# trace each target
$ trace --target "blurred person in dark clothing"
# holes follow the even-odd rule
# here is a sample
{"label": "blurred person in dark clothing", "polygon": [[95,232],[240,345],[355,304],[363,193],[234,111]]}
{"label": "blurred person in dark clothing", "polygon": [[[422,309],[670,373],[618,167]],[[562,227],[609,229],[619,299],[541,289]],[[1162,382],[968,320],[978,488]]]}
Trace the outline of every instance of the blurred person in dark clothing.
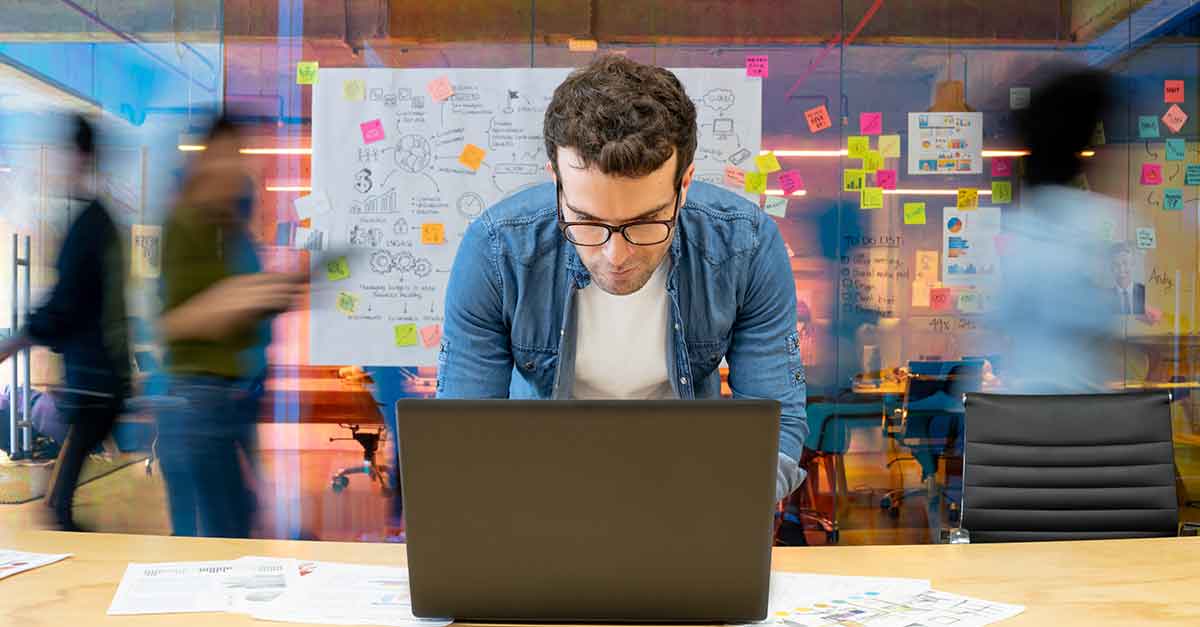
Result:
{"label": "blurred person in dark clothing", "polygon": [[56,263],[58,281],[46,302],[31,315],[24,330],[0,344],[0,362],[31,345],[45,345],[64,355],[65,387],[58,391],[56,403],[70,425],[51,480],[46,502],[61,530],[79,530],[72,516],[73,495],[86,457],[111,433],[124,401],[130,393],[131,369],[129,360],[123,249],[117,226],[89,183],[96,160],[95,131],[87,119],[75,115],[69,124],[74,153],[70,171],[72,208],[82,209],[66,235]]}
{"label": "blurred person in dark clothing", "polygon": [[191,166],[180,196],[165,222],[161,291],[163,310],[160,326],[166,346],[165,367],[168,379],[168,394],[175,400],[158,411],[159,453],[167,491],[174,535],[221,537],[248,537],[257,500],[248,480],[254,466],[256,417],[267,369],[266,350],[270,340],[270,318],[290,308],[304,290],[304,275],[263,272],[248,226],[253,204],[253,182],[238,151],[242,139],[239,129],[226,119],[218,119],[207,136],[206,147]]}

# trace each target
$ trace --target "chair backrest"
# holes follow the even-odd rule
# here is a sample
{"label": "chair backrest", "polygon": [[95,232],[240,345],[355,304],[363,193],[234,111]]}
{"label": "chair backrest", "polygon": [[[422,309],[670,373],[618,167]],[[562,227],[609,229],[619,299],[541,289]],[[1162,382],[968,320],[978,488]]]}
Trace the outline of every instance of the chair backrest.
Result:
{"label": "chair backrest", "polygon": [[941,393],[943,402],[937,407],[924,407],[921,409],[935,409],[943,411],[962,412],[961,398],[962,394],[980,390],[982,385],[983,360],[964,361],[909,361],[908,368],[910,374],[907,379],[904,406],[906,410],[913,404],[925,399],[930,399]]}
{"label": "chair backrest", "polygon": [[966,403],[962,527],[969,531],[971,542],[991,542],[1171,536],[1177,534],[1178,516],[1169,397],[1165,393],[1079,395],[1016,395],[968,394]]}

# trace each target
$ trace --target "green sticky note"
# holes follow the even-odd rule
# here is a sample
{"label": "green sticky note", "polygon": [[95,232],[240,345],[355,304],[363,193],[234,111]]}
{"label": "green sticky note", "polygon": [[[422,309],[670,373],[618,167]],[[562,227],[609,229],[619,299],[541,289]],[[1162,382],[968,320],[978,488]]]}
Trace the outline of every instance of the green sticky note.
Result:
{"label": "green sticky note", "polygon": [[1184,202],[1183,197],[1183,190],[1179,188],[1168,188],[1163,191],[1163,210],[1179,211],[1183,209]]}
{"label": "green sticky note", "polygon": [[764,211],[768,214],[777,217],[785,217],[788,204],[788,200],[786,197],[768,196],[764,203]]}
{"label": "green sticky note", "polygon": [[866,154],[863,158],[863,170],[871,173],[875,172],[883,167],[883,157],[879,151],[872,150],[868,150]]}
{"label": "green sticky note", "polygon": [[337,298],[336,305],[338,310],[347,315],[351,315],[356,313],[359,299],[356,295],[345,292],[340,292]]}
{"label": "green sticky note", "polygon": [[991,191],[992,191],[991,202],[994,204],[1007,204],[1012,202],[1012,191],[1011,182],[1007,181],[993,181]]}
{"label": "green sticky note", "polygon": [[865,187],[865,183],[866,173],[861,169],[846,169],[844,172],[844,184],[843,191],[859,191]]}
{"label": "green sticky note", "polygon": [[901,140],[899,135],[881,135],[878,139],[878,149],[883,158],[899,158],[901,155]]}
{"label": "green sticky note", "polygon": [[1138,130],[1139,138],[1143,139],[1158,138],[1160,134],[1159,119],[1155,116],[1139,116]]}
{"label": "green sticky note", "polygon": [[883,206],[883,189],[880,187],[865,187],[861,190],[860,201],[860,209],[881,209]]}
{"label": "green sticky note", "polygon": [[765,154],[761,154],[755,157],[755,162],[759,171],[763,173],[770,173],[779,171],[782,169],[774,152],[768,152]]}
{"label": "green sticky note", "polygon": [[746,192],[761,194],[766,192],[767,174],[759,172],[745,172],[745,179],[744,188]]}
{"label": "green sticky note", "polygon": [[1181,138],[1169,138],[1165,140],[1166,145],[1165,156],[1166,161],[1184,161],[1186,158],[1186,141]]}
{"label": "green sticky note", "polygon": [[394,338],[396,347],[406,347],[417,346],[419,339],[419,335],[417,325],[413,323],[407,323],[394,326]]}
{"label": "green sticky note", "polygon": [[296,70],[296,83],[303,85],[311,85],[316,84],[319,63],[315,61],[302,61],[297,63]]}
{"label": "green sticky note", "polygon": [[907,225],[922,225],[926,224],[926,205],[922,202],[911,202],[903,204],[904,222]]}
{"label": "green sticky note", "polygon": [[848,136],[847,141],[848,157],[853,158],[862,159],[870,149],[870,144],[869,137],[863,136]]}
{"label": "green sticky note", "polygon": [[329,281],[339,281],[350,277],[350,269],[346,257],[339,257],[338,259],[328,262],[325,268]]}

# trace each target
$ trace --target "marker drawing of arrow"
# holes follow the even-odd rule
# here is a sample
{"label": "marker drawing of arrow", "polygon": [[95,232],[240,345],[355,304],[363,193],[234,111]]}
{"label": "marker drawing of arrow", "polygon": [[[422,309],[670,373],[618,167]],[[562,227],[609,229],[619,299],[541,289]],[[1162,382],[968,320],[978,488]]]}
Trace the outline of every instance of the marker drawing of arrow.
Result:
{"label": "marker drawing of arrow", "polygon": [[1169,181],[1172,182],[1177,178],[1183,167],[1179,164],[1176,164],[1174,173],[1170,176]]}
{"label": "marker drawing of arrow", "polygon": [[1145,143],[1145,149],[1146,153],[1154,159],[1157,159],[1159,155],[1157,152],[1152,152],[1150,149],[1149,143],[1147,140]]}
{"label": "marker drawing of arrow", "polygon": [[1153,200],[1154,191],[1153,190],[1148,193],[1147,200],[1147,204],[1151,206],[1161,207],[1161,202],[1157,202]]}

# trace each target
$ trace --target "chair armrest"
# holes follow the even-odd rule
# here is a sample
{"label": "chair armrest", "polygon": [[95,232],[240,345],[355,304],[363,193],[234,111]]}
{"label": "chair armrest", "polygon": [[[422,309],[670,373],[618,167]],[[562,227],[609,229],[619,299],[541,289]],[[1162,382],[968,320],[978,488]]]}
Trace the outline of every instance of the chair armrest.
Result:
{"label": "chair armrest", "polygon": [[1200,523],[1194,522],[1185,522],[1181,524],[1178,535],[1181,537],[1200,536]]}

